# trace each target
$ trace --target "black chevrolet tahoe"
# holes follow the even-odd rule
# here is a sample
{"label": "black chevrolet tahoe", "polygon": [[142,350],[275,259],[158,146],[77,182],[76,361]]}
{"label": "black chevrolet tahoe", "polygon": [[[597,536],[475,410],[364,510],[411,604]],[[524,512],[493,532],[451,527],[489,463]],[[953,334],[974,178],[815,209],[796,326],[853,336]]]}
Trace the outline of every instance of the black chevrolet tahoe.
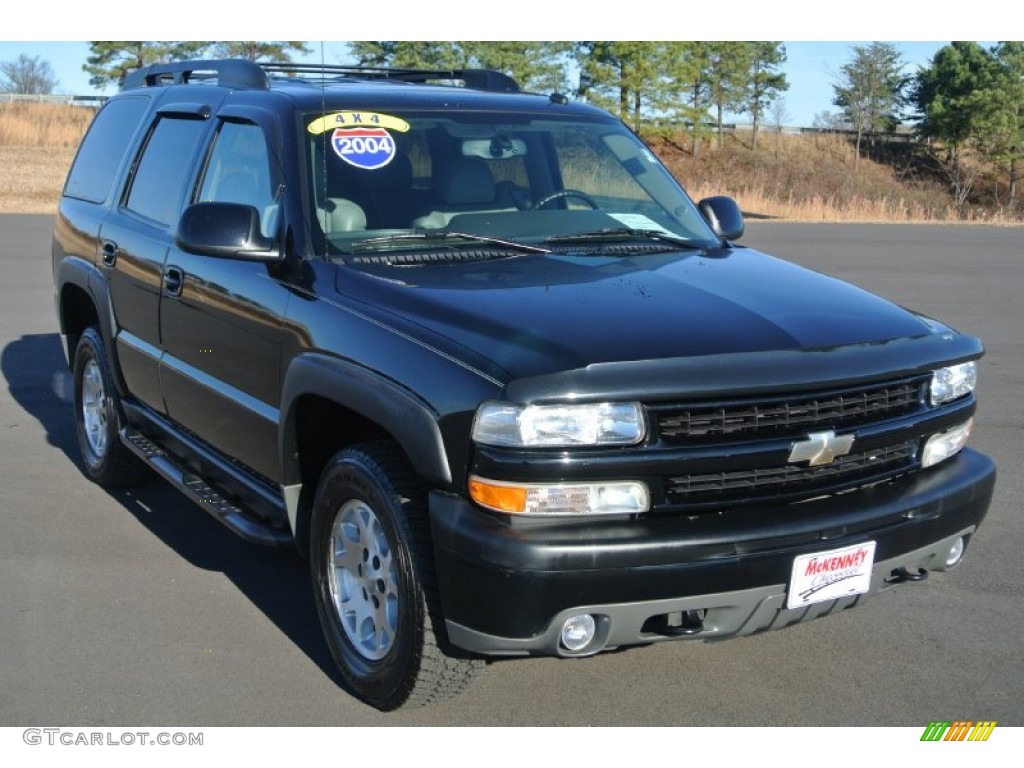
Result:
{"label": "black chevrolet tahoe", "polygon": [[993,461],[968,448],[980,341],[846,284],[741,246],[743,215],[729,197],[693,202],[642,141],[612,115],[561,96],[522,93],[510,77],[487,70],[432,71],[301,65],[278,67],[226,59],[154,65],[134,72],[99,111],[69,172],[56,220],[52,254],[56,307],[74,382],[74,419],[86,474],[109,488],[161,476],[240,536],[257,544],[296,547],[307,558],[325,637],[348,690],[381,710],[431,701],[460,691],[490,656],[583,657],[618,647],[674,639],[711,640],[777,628],[846,609],[885,589],[957,566],[989,507],[995,476]]}

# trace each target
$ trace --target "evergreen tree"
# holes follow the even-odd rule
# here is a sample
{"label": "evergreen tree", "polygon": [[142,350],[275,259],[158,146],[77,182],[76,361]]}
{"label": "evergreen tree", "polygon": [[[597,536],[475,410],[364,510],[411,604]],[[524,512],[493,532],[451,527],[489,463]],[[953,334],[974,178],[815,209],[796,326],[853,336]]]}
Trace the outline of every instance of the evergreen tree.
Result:
{"label": "evergreen tree", "polygon": [[94,41],[90,43],[90,53],[82,70],[91,75],[90,84],[96,88],[102,88],[109,84],[120,84],[130,71],[155,63],[194,58],[209,53],[211,45],[209,42],[189,41],[159,42],[151,41]]}
{"label": "evergreen tree", "polygon": [[968,200],[980,169],[966,162],[967,156],[974,151],[982,151],[993,131],[994,104],[999,81],[997,63],[993,55],[977,43],[957,41],[945,46],[936,53],[929,66],[918,73],[914,86],[912,98],[920,115],[919,129],[922,136],[937,143],[941,151],[935,156],[949,180],[957,208],[961,210]]}
{"label": "evergreen tree", "polygon": [[833,104],[841,108],[846,120],[856,132],[855,169],[859,162],[862,140],[865,135],[870,136],[877,132],[894,129],[899,122],[899,117],[905,102],[905,91],[908,81],[903,72],[905,65],[896,46],[890,43],[874,42],[866,46],[852,46],[853,58],[841,68],[838,81],[833,84],[834,95]]}
{"label": "evergreen tree", "polygon": [[770,104],[784,91],[788,89],[789,85],[783,72],[776,71],[786,62],[786,47],[780,42],[747,42],[747,46],[749,66],[743,102],[752,119],[752,148],[756,149],[759,126]]}
{"label": "evergreen tree", "polygon": [[638,131],[646,108],[652,108],[659,99],[657,80],[665,57],[665,43],[629,41],[587,41],[576,44],[576,56],[580,71],[580,87],[577,94],[619,115],[622,120],[630,124]]}
{"label": "evergreen tree", "polygon": [[1007,208],[1016,207],[1019,164],[1024,157],[1024,43],[1017,41],[999,43],[993,51],[996,71],[992,97],[994,113],[991,122],[992,131],[987,142],[989,153],[993,160],[1008,170],[1008,191],[1006,203]]}
{"label": "evergreen tree", "polygon": [[715,117],[717,140],[720,147],[723,139],[723,116],[726,111],[741,108],[750,65],[748,57],[750,52],[748,44],[737,41],[707,42],[709,64],[707,84],[710,103],[715,111]]}
{"label": "evergreen tree", "polygon": [[535,90],[547,92],[564,90],[567,84],[566,73],[566,58],[572,46],[568,43],[537,41],[360,41],[352,43],[350,49],[360,66],[403,67],[429,69],[449,69],[482,68],[497,70],[512,76],[524,90]]}
{"label": "evergreen tree", "polygon": [[240,58],[255,62],[260,61],[279,63],[288,63],[293,61],[293,54],[300,55],[308,55],[313,51],[303,41],[230,41],[217,43],[213,46],[212,55],[217,58]]}

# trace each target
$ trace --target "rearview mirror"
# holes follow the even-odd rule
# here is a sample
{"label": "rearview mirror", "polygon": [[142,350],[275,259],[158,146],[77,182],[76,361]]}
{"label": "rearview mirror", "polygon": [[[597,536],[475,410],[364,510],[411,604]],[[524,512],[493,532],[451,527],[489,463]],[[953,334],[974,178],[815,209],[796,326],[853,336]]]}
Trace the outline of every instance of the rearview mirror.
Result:
{"label": "rearview mirror", "polygon": [[260,214],[254,206],[224,202],[203,202],[190,205],[182,214],[175,237],[175,244],[185,252],[208,256],[266,262],[277,262],[281,257],[276,241],[264,236],[261,231]]}
{"label": "rearview mirror", "polygon": [[466,157],[476,157],[488,160],[505,159],[522,156],[527,153],[526,141],[519,139],[514,139],[501,135],[486,139],[467,139],[462,142],[462,155]]}

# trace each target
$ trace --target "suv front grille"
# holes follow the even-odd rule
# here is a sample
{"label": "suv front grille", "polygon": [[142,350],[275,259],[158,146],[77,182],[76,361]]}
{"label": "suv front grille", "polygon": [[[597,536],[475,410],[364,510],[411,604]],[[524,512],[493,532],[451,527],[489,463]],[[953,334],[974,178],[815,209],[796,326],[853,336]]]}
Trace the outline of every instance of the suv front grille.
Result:
{"label": "suv front grille", "polygon": [[669,504],[696,505],[711,503],[752,501],[798,493],[807,496],[880,481],[914,468],[917,462],[917,439],[874,450],[839,457],[829,465],[817,466],[787,465],[722,472],[666,477],[664,481],[665,493]]}
{"label": "suv front grille", "polygon": [[737,401],[726,404],[679,406],[652,408],[659,435],[663,441],[673,444],[738,439],[776,438],[790,435],[798,436],[818,428],[862,425],[900,417],[914,412],[921,406],[926,376],[861,389],[752,401]]}

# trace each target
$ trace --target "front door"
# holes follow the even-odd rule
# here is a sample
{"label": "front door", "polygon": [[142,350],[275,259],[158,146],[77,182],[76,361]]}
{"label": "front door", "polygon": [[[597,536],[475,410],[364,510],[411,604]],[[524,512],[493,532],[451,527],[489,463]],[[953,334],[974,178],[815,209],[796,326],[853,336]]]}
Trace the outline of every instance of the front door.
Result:
{"label": "front door", "polygon": [[[260,263],[190,254],[172,247],[164,271],[173,277],[165,282],[160,312],[162,349],[161,382],[169,416],[212,446],[273,480],[279,479],[277,434],[280,397],[280,360],[282,318],[290,295],[271,275],[273,267]],[[276,233],[280,172],[271,161],[266,135],[256,123],[233,120],[220,122],[194,200],[251,204],[259,210],[265,235]]]}

